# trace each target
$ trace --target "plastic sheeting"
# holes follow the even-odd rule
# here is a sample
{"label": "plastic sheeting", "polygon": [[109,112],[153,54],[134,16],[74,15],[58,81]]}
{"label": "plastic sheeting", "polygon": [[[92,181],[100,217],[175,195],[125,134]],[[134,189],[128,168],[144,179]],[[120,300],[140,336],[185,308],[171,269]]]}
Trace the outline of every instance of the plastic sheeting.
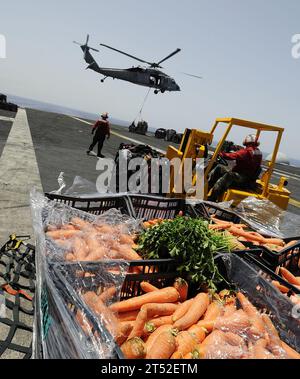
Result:
{"label": "plastic sheeting", "polygon": [[[262,273],[259,273],[259,268],[249,264],[234,254],[220,255],[225,265],[228,280],[235,285],[238,290],[242,291],[252,304],[259,310],[270,316],[273,323],[280,335],[281,339],[293,348],[300,352],[300,319],[298,314],[295,318],[295,306],[288,298],[284,296],[273,286],[271,282],[265,279]],[[249,328],[244,329],[240,328],[237,333],[244,338],[245,342],[249,342],[256,343],[259,338],[251,335]],[[219,329],[224,331],[224,327]]]}
{"label": "plastic sheeting", "polygon": [[273,203],[268,200],[260,200],[254,197],[248,197],[239,204],[234,210],[234,211],[249,223],[254,229],[258,230],[262,233],[268,235],[276,236],[280,238],[287,238],[300,236],[300,216],[283,210]]}
{"label": "plastic sheeting", "polygon": [[65,262],[66,251],[49,238],[45,232],[50,225],[54,227],[67,225],[70,220],[75,217],[96,225],[108,224],[122,227],[122,232],[130,234],[138,225],[138,221],[126,216],[115,210],[110,211],[98,217],[90,214],[73,209],[63,204],[49,201],[42,195],[34,191],[31,194],[33,221],[36,240],[36,266],[37,270],[36,297],[36,313],[34,333],[34,357],[71,359],[72,358],[115,358],[118,348],[115,343],[118,331],[115,315],[108,308],[109,303],[120,300],[120,292],[129,268],[128,262],[121,260],[105,260],[99,261],[99,266],[95,274],[84,273],[80,263],[74,262]]}

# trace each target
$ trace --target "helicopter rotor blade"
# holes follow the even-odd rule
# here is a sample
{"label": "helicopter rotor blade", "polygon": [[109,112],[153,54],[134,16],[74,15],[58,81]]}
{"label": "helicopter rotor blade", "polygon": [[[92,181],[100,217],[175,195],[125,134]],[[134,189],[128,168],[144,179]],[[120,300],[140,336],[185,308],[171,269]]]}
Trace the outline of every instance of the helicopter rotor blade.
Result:
{"label": "helicopter rotor blade", "polygon": [[82,44],[76,41],[73,41],[73,43],[78,45],[81,46]]}
{"label": "helicopter rotor blade", "polygon": [[86,45],[88,45],[89,39],[89,34],[87,34]]}
{"label": "helicopter rotor blade", "polygon": [[160,64],[164,62],[180,52],[182,50],[178,48],[179,49],[177,49],[166,57],[157,63],[152,64],[152,67],[156,67],[160,68],[161,67]]}
{"label": "helicopter rotor blade", "polygon": [[105,44],[100,44],[100,45],[117,52],[129,57],[136,60],[141,62],[144,63],[151,65],[153,64],[151,63],[136,57],[127,53],[112,47]]}
{"label": "helicopter rotor blade", "polygon": [[181,73],[187,76],[193,77],[199,79],[203,79],[203,77],[196,75],[184,72]]}

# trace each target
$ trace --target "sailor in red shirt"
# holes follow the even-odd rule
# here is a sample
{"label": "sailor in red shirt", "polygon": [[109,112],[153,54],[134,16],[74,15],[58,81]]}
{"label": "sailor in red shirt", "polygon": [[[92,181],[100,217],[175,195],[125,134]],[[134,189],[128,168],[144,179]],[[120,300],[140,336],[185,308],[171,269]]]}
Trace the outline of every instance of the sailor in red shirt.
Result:
{"label": "sailor in red shirt", "polygon": [[109,117],[107,112],[101,115],[101,119],[97,121],[94,125],[92,131],[93,135],[95,131],[95,135],[87,153],[89,155],[93,149],[98,143],[98,152],[97,154],[98,158],[104,158],[101,151],[102,151],[103,145],[106,137],[106,135],[108,140],[110,137],[110,126],[108,120],[107,122],[108,117]]}
{"label": "sailor in red shirt", "polygon": [[237,163],[231,171],[227,166],[219,163],[211,173],[209,179],[209,188],[212,188],[212,193],[208,200],[217,201],[221,194],[231,187],[239,187],[251,189],[255,184],[261,172],[262,158],[262,154],[258,147],[260,145],[255,135],[250,135],[245,138],[243,145],[246,147],[236,152],[228,153],[220,153],[221,158],[228,160],[233,160]]}

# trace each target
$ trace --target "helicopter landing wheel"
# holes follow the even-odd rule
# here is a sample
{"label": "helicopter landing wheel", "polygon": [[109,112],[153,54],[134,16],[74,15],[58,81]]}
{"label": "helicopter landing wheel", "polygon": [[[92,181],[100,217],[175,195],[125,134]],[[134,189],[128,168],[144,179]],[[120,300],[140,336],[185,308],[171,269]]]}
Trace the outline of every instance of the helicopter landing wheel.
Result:
{"label": "helicopter landing wheel", "polygon": [[155,90],[154,93],[155,94],[157,95],[159,92],[158,90]]}
{"label": "helicopter landing wheel", "polygon": [[164,94],[165,92],[165,90],[161,90],[161,93]]}

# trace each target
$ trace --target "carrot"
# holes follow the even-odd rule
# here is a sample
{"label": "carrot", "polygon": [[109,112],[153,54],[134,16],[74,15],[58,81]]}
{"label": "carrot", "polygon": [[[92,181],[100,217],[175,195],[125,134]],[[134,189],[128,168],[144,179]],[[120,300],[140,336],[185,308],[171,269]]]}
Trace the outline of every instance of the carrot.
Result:
{"label": "carrot", "polygon": [[273,359],[275,358],[272,353],[271,353],[266,349],[267,343],[268,342],[264,339],[259,339],[255,344],[253,347],[253,355],[254,359]]}
{"label": "carrot", "polygon": [[175,304],[170,303],[160,304],[153,303],[149,303],[142,306],[140,312],[139,312],[132,331],[131,332],[128,338],[130,339],[134,337],[139,337],[143,335],[145,324],[149,318],[151,318],[155,316],[169,316],[173,314],[177,307],[177,305]]}
{"label": "carrot", "polygon": [[118,325],[118,327],[115,339],[116,342],[119,346],[123,344],[127,339],[134,325],[133,322],[128,321],[126,322],[120,322]]}
{"label": "carrot", "polygon": [[147,349],[146,359],[169,359],[172,355],[174,352],[176,348],[176,341],[174,336],[171,331],[167,330],[166,330],[156,337],[151,348],[149,350]]}
{"label": "carrot", "polygon": [[187,353],[183,358],[184,359],[200,359],[199,346],[200,345],[197,345],[192,352]]}
{"label": "carrot", "polygon": [[213,301],[208,307],[205,313],[203,320],[214,320],[220,316],[222,312],[222,307],[219,301]]}
{"label": "carrot", "polygon": [[196,339],[197,343],[201,343],[206,337],[206,330],[202,327],[196,324],[193,324],[188,330],[189,333]]}
{"label": "carrot", "polygon": [[121,313],[118,314],[117,317],[120,322],[131,321],[135,321],[139,312],[138,310],[134,310],[136,311],[132,311]]}
{"label": "carrot", "polygon": [[278,333],[270,318],[267,315],[263,314],[262,317],[264,323],[267,331],[268,333],[269,339],[268,346],[274,355],[275,356],[282,357],[285,355],[285,351],[282,347],[281,341]]}
{"label": "carrot", "polygon": [[50,231],[46,232],[46,235],[51,238],[55,240],[56,239],[69,239],[81,233],[79,230],[63,230],[59,229],[59,230]]}
{"label": "carrot", "polygon": [[257,310],[245,296],[240,292],[238,294],[237,292],[237,297],[242,306],[243,309],[249,317],[252,325],[250,333],[254,335],[261,336],[263,336],[265,329],[263,320],[262,320],[260,315]]}
{"label": "carrot", "polygon": [[290,300],[295,304],[300,304],[300,298],[298,294],[298,296],[296,295],[292,295],[291,297],[290,295]]}
{"label": "carrot", "polygon": [[130,340],[128,340],[124,343],[122,344],[121,349],[126,359],[141,359],[145,358],[146,354],[146,350],[145,345],[142,339],[141,339],[137,337]]}
{"label": "carrot", "polygon": [[250,241],[258,242],[262,244],[266,243],[264,237],[259,235],[254,235],[241,229],[234,226],[231,226],[229,230],[229,232],[236,236],[243,237]]}
{"label": "carrot", "polygon": [[172,325],[165,325],[158,327],[148,338],[145,344],[146,346],[146,350],[149,351],[151,350],[157,338],[158,337],[163,333],[166,331],[173,332],[171,333],[175,334],[175,332],[173,329]]}
{"label": "carrot", "polygon": [[236,334],[231,332],[228,332],[224,334],[224,335],[226,342],[230,344],[231,345],[236,346],[240,346],[244,348],[245,348],[245,343],[244,339],[240,336]]}
{"label": "carrot", "polygon": [[289,289],[281,284],[277,281],[274,281],[273,279],[272,283],[278,290],[284,294],[288,293],[289,291]]}
{"label": "carrot", "polygon": [[105,305],[98,297],[94,292],[91,291],[84,293],[83,298],[88,306],[97,314],[104,323],[111,333],[111,334],[115,335],[117,330],[118,325],[118,321],[116,317],[110,309],[105,306]]}
{"label": "carrot", "polygon": [[284,247],[285,243],[283,240],[274,238],[265,238],[265,243],[268,244],[276,245],[277,246]]}
{"label": "carrot", "polygon": [[164,316],[160,317],[152,319],[145,324],[144,329],[144,334],[152,333],[155,330],[159,327],[163,325],[170,325],[173,323],[172,318],[172,316]]}
{"label": "carrot", "polygon": [[141,282],[140,285],[141,289],[146,293],[155,291],[159,290],[159,289],[148,282]]}
{"label": "carrot", "polygon": [[291,284],[296,285],[300,285],[300,280],[295,277],[290,271],[283,267],[281,267],[280,270],[280,272],[283,278],[289,282]]}
{"label": "carrot", "polygon": [[300,354],[289,346],[285,342],[281,341],[281,345],[282,347],[285,351],[289,359],[300,359]]}
{"label": "carrot", "polygon": [[92,251],[84,258],[81,260],[88,261],[96,261],[101,260],[105,258],[106,251],[104,247],[99,246],[97,249],[95,249]]}
{"label": "carrot", "polygon": [[232,225],[229,223],[227,224],[223,223],[225,224],[221,224],[213,225],[214,224],[209,225],[209,229],[211,230],[218,231],[222,230],[226,230],[230,229]]}
{"label": "carrot", "polygon": [[117,312],[125,312],[133,310],[136,310],[140,308],[145,304],[150,303],[172,303],[178,301],[179,295],[175,288],[171,287],[167,287],[157,291],[152,292],[133,298],[116,303],[110,306],[110,310]]}
{"label": "carrot", "polygon": [[213,359],[240,359],[244,357],[246,352],[245,351],[244,346],[233,345],[229,344],[226,340],[226,334],[221,331],[216,330],[211,333],[201,344],[198,349],[200,358]]}
{"label": "carrot", "polygon": [[49,225],[46,227],[46,231],[54,231],[58,229],[57,226],[53,225]]}
{"label": "carrot", "polygon": [[194,299],[189,299],[191,300],[188,300],[179,305],[179,306],[175,312],[174,313],[172,317],[173,322],[175,322],[185,315],[187,312],[190,306]]}
{"label": "carrot", "polygon": [[293,241],[288,242],[290,243],[285,244],[284,248],[281,250],[286,249],[290,247],[294,247],[293,246],[299,243],[299,241],[295,240]]}
{"label": "carrot", "polygon": [[92,226],[90,225],[92,224],[87,221],[83,220],[78,217],[75,217],[71,219],[71,224],[77,228],[83,230],[81,229],[85,229],[87,227]]}
{"label": "carrot", "polygon": [[236,305],[232,304],[228,304],[227,306],[227,303],[224,307],[224,311],[223,315],[224,317],[228,317],[232,315],[237,310]]}
{"label": "carrot", "polygon": [[66,225],[62,225],[61,230],[75,230],[75,227],[73,225],[69,224],[64,224]]}
{"label": "carrot", "polygon": [[75,261],[76,259],[74,255],[72,254],[74,253],[67,253],[65,257],[66,261]]}
{"label": "carrot", "polygon": [[211,332],[214,328],[215,324],[215,320],[200,320],[196,325],[201,327],[208,332]]}
{"label": "carrot", "polygon": [[111,287],[102,292],[102,294],[100,294],[98,298],[103,302],[105,303],[111,299],[116,293],[116,287],[112,286],[114,287]]}
{"label": "carrot", "polygon": [[[247,314],[242,310],[237,310],[237,311],[232,314],[232,315],[225,317],[220,317],[216,320],[214,321],[214,325],[215,329],[220,329],[224,331],[236,332],[240,332],[241,330],[245,330],[249,328],[251,324],[250,325],[250,320]],[[200,324],[199,322],[198,325]]]}
{"label": "carrot", "polygon": [[142,258],[130,247],[124,247],[119,250],[119,252],[121,255],[123,259],[128,260],[142,260]]}
{"label": "carrot", "polygon": [[209,304],[209,298],[208,294],[204,293],[199,293],[194,299],[190,306],[190,307],[185,315],[174,323],[174,328],[178,329],[179,330],[184,330],[188,328],[197,322],[205,312],[206,311]]}
{"label": "carrot", "polygon": [[174,288],[178,291],[179,295],[179,301],[182,302],[186,301],[188,293],[188,284],[185,280],[181,278],[177,278],[174,283]]}
{"label": "carrot", "polygon": [[78,310],[75,317],[77,321],[80,325],[82,329],[86,335],[90,335],[91,332],[93,328],[91,323],[90,323],[86,317],[82,312]]}
{"label": "carrot", "polygon": [[78,237],[75,237],[72,242],[72,250],[75,257],[80,261],[85,259],[89,253],[88,248],[85,242],[82,238]]}
{"label": "carrot", "polygon": [[120,244],[131,245],[135,244],[134,243],[132,236],[124,234],[121,234],[119,238],[119,240]]}

